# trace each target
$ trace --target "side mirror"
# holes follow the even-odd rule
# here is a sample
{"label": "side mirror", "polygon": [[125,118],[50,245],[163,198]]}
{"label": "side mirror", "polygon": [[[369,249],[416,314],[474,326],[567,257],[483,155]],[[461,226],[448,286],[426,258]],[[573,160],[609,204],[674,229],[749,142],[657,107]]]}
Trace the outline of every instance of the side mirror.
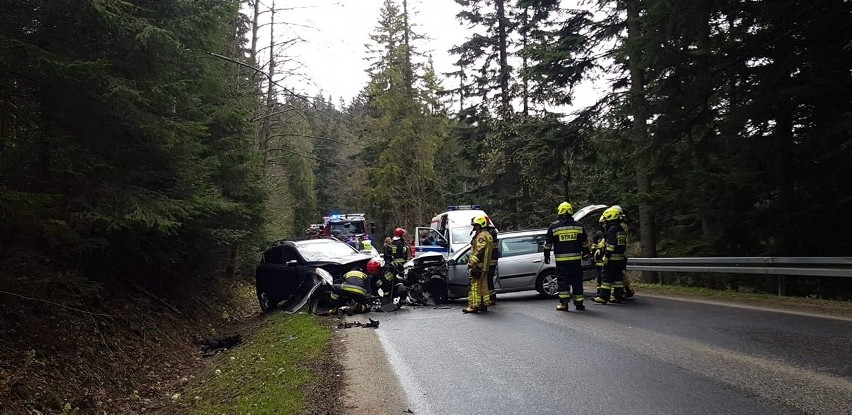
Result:
{"label": "side mirror", "polygon": [[456,265],[456,260],[454,259],[449,259],[446,261],[447,265],[452,266]]}
{"label": "side mirror", "polygon": [[298,261],[296,260],[288,260],[286,264],[287,266],[294,267],[298,265]]}

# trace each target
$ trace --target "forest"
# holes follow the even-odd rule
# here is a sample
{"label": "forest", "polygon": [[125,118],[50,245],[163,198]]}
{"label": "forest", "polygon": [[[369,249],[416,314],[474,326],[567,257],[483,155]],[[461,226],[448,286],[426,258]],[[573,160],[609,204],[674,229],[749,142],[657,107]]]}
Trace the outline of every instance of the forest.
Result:
{"label": "forest", "polygon": [[[369,81],[352,101],[306,95],[291,87],[287,43],[299,41],[275,35],[287,25],[288,1],[226,0],[1,0],[0,23],[0,281],[48,281],[73,275],[95,284],[120,278],[250,278],[259,253],[272,241],[298,235],[329,212],[365,211],[384,230],[422,225],[449,204],[478,203],[503,230],[539,227],[553,220],[558,202],[620,204],[631,220],[632,256],[852,256],[852,216],[842,213],[852,207],[852,6],[848,1],[636,0],[562,2],[555,0],[455,0],[463,8],[456,21],[468,29],[469,36],[449,51],[428,49],[429,33],[420,33],[412,0],[385,0],[365,52]],[[711,276],[683,276],[680,282],[723,288],[772,289],[772,280]],[[796,294],[848,298],[852,291],[843,281],[808,279],[788,289]],[[605,95],[588,107],[573,109],[577,85],[592,81],[604,86]],[[431,58],[436,54],[452,54],[457,71],[437,72]]]}

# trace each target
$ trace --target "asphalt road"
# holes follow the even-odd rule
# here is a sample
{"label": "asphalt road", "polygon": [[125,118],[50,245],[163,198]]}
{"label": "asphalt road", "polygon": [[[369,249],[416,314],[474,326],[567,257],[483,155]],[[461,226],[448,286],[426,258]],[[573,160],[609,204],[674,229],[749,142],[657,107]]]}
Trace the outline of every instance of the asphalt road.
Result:
{"label": "asphalt road", "polygon": [[641,296],[625,304],[596,305],[590,302],[585,312],[556,312],[556,300],[542,299],[532,294],[502,295],[499,304],[486,314],[463,315],[463,300],[442,308],[412,308],[384,315],[377,333],[415,414],[580,414],[605,413],[658,414],[760,414],[783,413],[852,414],[852,321]]}

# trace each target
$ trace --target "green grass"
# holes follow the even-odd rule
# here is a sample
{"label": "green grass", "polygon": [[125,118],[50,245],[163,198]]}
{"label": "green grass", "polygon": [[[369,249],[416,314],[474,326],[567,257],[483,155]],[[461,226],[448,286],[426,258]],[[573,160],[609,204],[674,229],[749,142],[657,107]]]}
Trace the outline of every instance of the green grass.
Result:
{"label": "green grass", "polygon": [[303,392],[304,386],[315,380],[309,363],[327,350],[331,335],[330,330],[318,323],[313,315],[289,315],[281,313],[272,313],[264,318],[255,332],[249,335],[246,343],[234,349],[216,357],[217,361],[203,377],[204,381],[190,390],[189,395],[195,402],[192,406],[192,412],[198,414],[290,414],[302,411],[306,408],[306,397]]}

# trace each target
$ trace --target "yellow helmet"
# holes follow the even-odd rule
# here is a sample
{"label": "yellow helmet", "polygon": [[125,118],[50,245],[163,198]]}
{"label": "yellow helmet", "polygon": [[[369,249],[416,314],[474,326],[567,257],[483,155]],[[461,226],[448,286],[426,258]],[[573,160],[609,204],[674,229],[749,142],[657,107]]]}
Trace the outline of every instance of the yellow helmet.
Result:
{"label": "yellow helmet", "polygon": [[473,217],[471,221],[471,225],[480,225],[481,229],[487,227],[488,223],[488,219],[483,215],[479,215],[474,217]]}
{"label": "yellow helmet", "polygon": [[565,215],[570,215],[574,213],[573,206],[568,202],[563,202],[558,206],[557,210],[557,214],[560,216]]}
{"label": "yellow helmet", "polygon": [[620,207],[616,205],[609,208],[604,211],[601,217],[600,221],[613,221],[620,220],[623,216],[623,211]]}

